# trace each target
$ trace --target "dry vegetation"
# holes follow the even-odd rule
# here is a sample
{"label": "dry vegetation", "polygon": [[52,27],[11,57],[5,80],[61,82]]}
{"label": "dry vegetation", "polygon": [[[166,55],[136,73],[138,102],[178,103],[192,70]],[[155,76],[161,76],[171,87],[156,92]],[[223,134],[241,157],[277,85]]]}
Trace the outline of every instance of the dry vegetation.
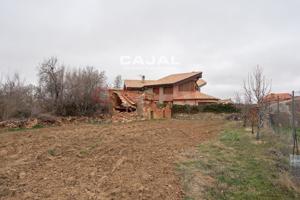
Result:
{"label": "dry vegetation", "polygon": [[56,58],[52,57],[52,58],[47,59],[38,66],[38,85],[27,85],[17,74],[12,77],[8,77],[0,83],[0,121],[15,118],[27,118],[32,116],[36,116],[42,113],[47,113],[53,115],[60,115],[65,116],[72,115],[76,115],[80,116],[85,115],[93,115],[106,112],[108,111],[107,88],[105,73],[99,71],[92,67],[81,68],[70,71],[71,70],[66,70],[64,66],[60,64]]}
{"label": "dry vegetation", "polygon": [[21,130],[16,132],[0,132],[0,198],[7,199],[150,199],[295,199],[299,198],[298,186],[293,182],[289,174],[286,154],[288,154],[287,145],[269,133],[264,134],[261,141],[257,141],[251,133],[244,130],[239,123],[224,121],[225,115],[203,114],[193,115],[179,115],[177,119],[144,121],[125,123],[93,124],[86,123],[65,125],[60,127]]}
{"label": "dry vegetation", "polygon": [[211,116],[207,119],[181,120],[161,120],[134,122],[123,124],[111,124],[95,125],[91,124],[71,125],[61,127],[45,128],[14,132],[0,133],[0,197],[6,199],[131,199],[180,199],[184,196],[176,170],[175,163],[189,151],[193,151],[198,144],[216,136],[222,130],[222,119]]}

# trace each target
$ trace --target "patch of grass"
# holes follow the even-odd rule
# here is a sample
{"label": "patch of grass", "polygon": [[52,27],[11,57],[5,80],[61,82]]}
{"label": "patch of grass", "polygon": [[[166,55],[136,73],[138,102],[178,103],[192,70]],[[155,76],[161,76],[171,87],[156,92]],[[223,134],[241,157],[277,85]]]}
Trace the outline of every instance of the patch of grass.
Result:
{"label": "patch of grass", "polygon": [[225,130],[220,139],[222,141],[227,141],[232,142],[239,141],[240,139],[240,134],[237,130],[231,131]]}
{"label": "patch of grass", "polygon": [[96,148],[99,144],[99,142],[96,142],[92,144],[88,147],[88,150],[92,150]]}
{"label": "patch of grass", "polygon": [[[292,127],[274,127],[274,131],[277,133],[278,132],[281,134],[292,135],[293,131]],[[300,135],[300,128],[296,128],[296,133],[299,138]]]}
{"label": "patch of grass", "polygon": [[90,121],[89,119],[87,123],[94,125],[102,125],[110,123],[108,121],[104,121],[92,119],[90,119]]}
{"label": "patch of grass", "polygon": [[44,126],[40,124],[37,124],[35,125],[31,128],[26,128],[22,127],[12,128],[6,129],[11,132],[23,131],[37,129],[44,128]]}
{"label": "patch of grass", "polygon": [[49,149],[48,152],[49,155],[54,156],[55,156],[55,150],[53,149]]}
{"label": "patch of grass", "polygon": [[37,129],[44,128],[44,126],[40,124],[38,124],[34,125],[31,129]]}
{"label": "patch of grass", "polygon": [[50,149],[48,149],[48,154],[52,156],[59,156],[63,154],[61,153],[63,153],[61,148],[59,147],[54,147]]}
{"label": "patch of grass", "polygon": [[26,130],[26,128],[22,128],[16,127],[18,128],[9,128],[8,131],[13,132],[22,131]]}
{"label": "patch of grass", "polygon": [[80,153],[79,151],[80,155],[87,155],[88,154],[88,150],[83,149],[82,151],[81,149]]}
{"label": "patch of grass", "polygon": [[96,141],[85,148],[80,150],[79,152],[79,156],[85,156],[91,153],[92,153],[93,150],[98,147],[101,141],[99,138],[97,141],[96,139]]}
{"label": "patch of grass", "polygon": [[185,195],[184,200],[193,200],[195,199],[188,196],[186,196]]}
{"label": "patch of grass", "polygon": [[[199,156],[200,154],[202,159],[191,160],[178,164],[178,170],[182,176],[185,192],[188,198],[195,199],[199,198],[199,193],[203,193],[201,198],[206,199],[293,199],[300,199],[300,194],[286,185],[280,183],[279,176],[283,169],[288,169],[287,157],[278,157],[278,153],[274,152],[282,145],[279,140],[272,139],[273,136],[265,136],[264,141],[260,143],[256,142],[254,136],[239,128],[233,127],[223,131],[218,140],[205,144],[200,145],[198,149]],[[212,185],[200,182],[195,182],[193,177],[197,177],[199,173],[213,178],[214,182]]]}

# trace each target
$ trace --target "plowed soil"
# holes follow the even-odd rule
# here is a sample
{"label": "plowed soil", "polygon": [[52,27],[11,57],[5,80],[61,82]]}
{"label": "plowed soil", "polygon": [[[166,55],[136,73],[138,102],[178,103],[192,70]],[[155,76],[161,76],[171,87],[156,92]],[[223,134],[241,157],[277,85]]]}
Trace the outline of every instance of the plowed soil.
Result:
{"label": "plowed soil", "polygon": [[135,122],[124,124],[110,124],[104,125],[82,124],[22,131],[0,133],[0,199],[131,199],[182,199],[184,195],[176,169],[176,163],[181,155],[214,136],[222,129],[222,120],[218,119],[212,120],[174,120],[167,120]]}

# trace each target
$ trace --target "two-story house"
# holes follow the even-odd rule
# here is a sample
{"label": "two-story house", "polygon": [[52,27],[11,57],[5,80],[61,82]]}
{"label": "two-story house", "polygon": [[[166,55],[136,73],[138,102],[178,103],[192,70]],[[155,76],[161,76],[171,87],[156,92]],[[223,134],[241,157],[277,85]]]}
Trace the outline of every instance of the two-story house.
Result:
{"label": "two-story house", "polygon": [[140,80],[124,80],[124,92],[128,91],[130,93],[147,93],[153,95],[153,100],[162,103],[169,103],[183,105],[187,104],[190,105],[195,105],[209,103],[218,103],[218,98],[213,97],[203,93],[200,91],[202,86],[206,85],[206,82],[202,79],[202,72],[192,72],[188,73],[173,74],[157,80],[146,80],[144,77]]}

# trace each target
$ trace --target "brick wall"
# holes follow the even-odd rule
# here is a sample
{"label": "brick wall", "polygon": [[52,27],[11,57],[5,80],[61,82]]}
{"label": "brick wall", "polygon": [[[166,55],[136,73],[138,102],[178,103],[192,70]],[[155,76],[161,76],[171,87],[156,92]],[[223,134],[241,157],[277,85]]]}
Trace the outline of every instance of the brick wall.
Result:
{"label": "brick wall", "polygon": [[159,107],[157,104],[152,101],[153,102],[148,102],[144,104],[144,117],[148,119],[158,119],[171,118],[171,110],[169,105],[163,108]]}

